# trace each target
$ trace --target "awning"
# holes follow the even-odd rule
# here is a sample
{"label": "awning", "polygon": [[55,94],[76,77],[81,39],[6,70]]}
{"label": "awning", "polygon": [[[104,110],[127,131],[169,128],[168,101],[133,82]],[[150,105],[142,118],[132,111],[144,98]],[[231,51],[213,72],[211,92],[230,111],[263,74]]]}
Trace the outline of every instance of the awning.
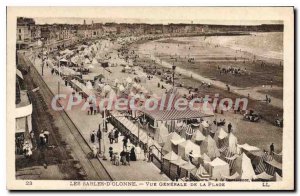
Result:
{"label": "awning", "polygon": [[175,109],[167,110],[158,110],[160,109],[149,111],[151,110],[142,110],[145,114],[158,121],[174,120],[189,119],[193,119],[207,117],[212,116],[214,116],[210,114],[206,114],[200,111],[196,110],[191,110],[187,108],[188,109],[181,111]]}

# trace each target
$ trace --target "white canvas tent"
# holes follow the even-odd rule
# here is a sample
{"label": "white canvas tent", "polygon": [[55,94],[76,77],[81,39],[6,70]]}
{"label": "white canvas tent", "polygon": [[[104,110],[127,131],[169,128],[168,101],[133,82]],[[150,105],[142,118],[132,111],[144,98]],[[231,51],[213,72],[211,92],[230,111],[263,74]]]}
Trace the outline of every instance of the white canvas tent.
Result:
{"label": "white canvas tent", "polygon": [[178,145],[178,155],[182,157],[183,159],[188,160],[189,160],[189,154],[192,150],[192,155],[195,157],[200,157],[201,153],[200,146],[196,144],[189,140],[187,140],[179,144]]}
{"label": "white canvas tent", "polygon": [[206,155],[208,155],[211,159],[217,157],[221,156],[220,155],[219,149],[218,148],[214,139],[209,135],[210,136],[207,136],[205,140],[202,143],[200,147],[201,147],[201,153],[206,153]]}
{"label": "white canvas tent", "polygon": [[239,150],[242,154],[244,151],[249,151],[247,152],[254,151],[259,151],[260,149],[258,147],[252,146],[246,143],[242,145],[238,145],[237,148],[238,146],[238,152]]}
{"label": "white canvas tent", "polygon": [[169,134],[168,129],[164,124],[165,123],[161,123],[159,126],[158,131],[159,131],[158,136],[159,134],[159,142],[162,141],[160,142],[165,142],[164,139],[166,139]]}
{"label": "white canvas tent", "polygon": [[172,151],[172,141],[170,140],[180,140],[184,138],[180,138],[182,137],[175,132],[173,132],[171,133],[164,139],[162,139],[166,142],[165,143],[163,147],[163,150],[168,152]]}
{"label": "white canvas tent", "polygon": [[187,162],[183,160],[179,155],[178,158],[178,159],[174,161],[171,161],[171,163],[177,166],[181,166],[187,163]]}
{"label": "white canvas tent", "polygon": [[222,128],[224,127],[221,127],[218,132],[219,133],[216,133],[217,136],[219,140],[222,140],[228,137],[228,133]]}
{"label": "white canvas tent", "polygon": [[229,132],[228,141],[229,146],[228,144],[228,149],[229,153],[233,154],[237,154],[237,148],[238,142],[236,137],[232,132],[230,134]]}
{"label": "white canvas tent", "polygon": [[204,132],[205,136],[208,132],[209,124],[205,121],[204,120],[201,124],[201,130],[203,134]]}
{"label": "white canvas tent", "polygon": [[211,174],[211,179],[218,180],[219,180],[223,177],[221,176],[229,176],[229,164],[217,157],[213,161],[208,163],[209,171],[210,176]]}
{"label": "white canvas tent", "polygon": [[191,139],[193,142],[201,142],[201,141],[205,140],[206,137],[204,136],[200,130],[196,130],[193,135]]}
{"label": "white canvas tent", "polygon": [[238,173],[241,175],[241,179],[247,179],[249,180],[256,179],[256,176],[250,160],[244,152],[243,154],[236,158],[235,160],[232,168],[233,172],[237,172]]}
{"label": "white canvas tent", "polygon": [[214,136],[214,138],[216,142],[218,147],[220,148],[228,145],[228,134],[224,129],[222,126],[221,128],[219,128],[216,132]]}
{"label": "white canvas tent", "polygon": [[163,160],[164,159],[168,161],[176,161],[178,159],[178,155],[174,152],[172,151],[163,156]]}

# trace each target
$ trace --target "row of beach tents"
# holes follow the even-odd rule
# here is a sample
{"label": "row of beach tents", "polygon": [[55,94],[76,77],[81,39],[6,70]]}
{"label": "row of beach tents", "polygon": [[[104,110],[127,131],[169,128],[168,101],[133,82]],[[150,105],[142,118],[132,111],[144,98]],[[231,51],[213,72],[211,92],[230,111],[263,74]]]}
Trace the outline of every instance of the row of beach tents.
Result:
{"label": "row of beach tents", "polygon": [[[255,146],[251,146],[248,144],[239,145],[236,136],[232,133],[228,133],[222,128],[217,130],[213,138],[210,133],[208,135],[197,129],[192,135],[191,139],[185,139],[175,132],[172,132],[163,138],[163,150],[165,153],[163,159],[170,164],[174,165],[188,172],[189,176],[191,172],[197,179],[207,178],[217,180],[257,180],[261,181],[280,180],[282,173],[282,159],[281,154],[277,154],[271,155],[267,154]],[[162,126],[159,129],[167,129]]]}

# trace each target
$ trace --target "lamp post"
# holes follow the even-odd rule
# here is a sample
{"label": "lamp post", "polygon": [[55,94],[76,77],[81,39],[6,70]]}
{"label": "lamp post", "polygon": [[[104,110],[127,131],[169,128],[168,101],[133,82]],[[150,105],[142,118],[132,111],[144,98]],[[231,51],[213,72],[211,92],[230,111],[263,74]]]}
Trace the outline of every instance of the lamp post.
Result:
{"label": "lamp post", "polygon": [[107,160],[106,156],[105,155],[105,147],[104,134],[104,130],[107,131],[106,116],[106,110],[104,107],[104,111],[103,126],[103,130],[102,128],[103,132],[103,138],[102,136],[103,140],[103,160]]}
{"label": "lamp post", "polygon": [[161,163],[160,174],[164,174],[163,169],[164,164],[163,153],[163,144],[161,147]]}
{"label": "lamp post", "polygon": [[172,84],[174,90],[175,82],[175,71],[176,67],[174,64],[172,67],[173,72],[172,75],[173,83]]}
{"label": "lamp post", "polygon": [[[59,72],[58,85],[58,96],[60,93],[60,81],[61,77],[60,79],[61,74],[60,70],[61,72],[60,67],[60,58],[58,61]],[[59,99],[60,99],[60,98],[59,97]]]}
{"label": "lamp post", "polygon": [[101,127],[99,123],[98,132],[99,146],[99,154],[101,154],[101,142],[102,136]]}
{"label": "lamp post", "polygon": [[43,77],[44,69],[44,45],[45,47],[44,39],[41,40],[43,40],[42,45],[42,57],[41,55],[42,59],[42,75]]}

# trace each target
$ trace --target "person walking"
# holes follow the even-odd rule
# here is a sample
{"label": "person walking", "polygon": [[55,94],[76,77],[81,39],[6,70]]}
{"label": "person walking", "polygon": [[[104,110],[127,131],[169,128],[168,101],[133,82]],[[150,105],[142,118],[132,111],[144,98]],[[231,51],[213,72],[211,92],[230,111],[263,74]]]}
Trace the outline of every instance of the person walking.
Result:
{"label": "person walking", "polygon": [[97,156],[98,150],[95,144],[92,146],[93,159],[94,158],[98,157]]}
{"label": "person walking", "polygon": [[113,154],[113,148],[111,147],[109,147],[109,152],[110,160],[113,161],[113,156],[114,152]]}
{"label": "person walking", "polygon": [[95,139],[96,135],[95,130],[93,130],[90,137],[92,143],[95,143],[95,141],[96,137]]}
{"label": "person walking", "polygon": [[110,131],[108,135],[108,137],[111,145],[112,143],[113,145],[114,138],[113,131]]}
{"label": "person walking", "polygon": [[126,153],[123,149],[120,154],[121,160],[122,165],[126,165]]}
{"label": "person walking", "polygon": [[125,151],[126,163],[127,164],[130,166],[130,153],[127,151]]}
{"label": "person walking", "polygon": [[136,161],[137,160],[136,156],[135,147],[133,146],[130,151],[130,160],[132,161]]}
{"label": "person walking", "polygon": [[124,136],[123,141],[123,149],[127,150],[127,145],[128,141],[127,136]]}
{"label": "person walking", "polygon": [[116,143],[118,143],[119,132],[117,128],[115,128],[114,135],[115,144]]}
{"label": "person walking", "polygon": [[230,122],[228,125],[228,133],[230,133],[232,128],[232,126]]}
{"label": "person walking", "polygon": [[147,161],[148,159],[148,149],[147,144],[145,144],[143,149],[144,153],[144,161]]}
{"label": "person walking", "polygon": [[270,155],[274,155],[274,145],[273,142],[270,146]]}
{"label": "person walking", "polygon": [[189,159],[192,164],[192,158],[193,160],[192,153],[193,155],[193,150],[191,150],[189,154]]}

